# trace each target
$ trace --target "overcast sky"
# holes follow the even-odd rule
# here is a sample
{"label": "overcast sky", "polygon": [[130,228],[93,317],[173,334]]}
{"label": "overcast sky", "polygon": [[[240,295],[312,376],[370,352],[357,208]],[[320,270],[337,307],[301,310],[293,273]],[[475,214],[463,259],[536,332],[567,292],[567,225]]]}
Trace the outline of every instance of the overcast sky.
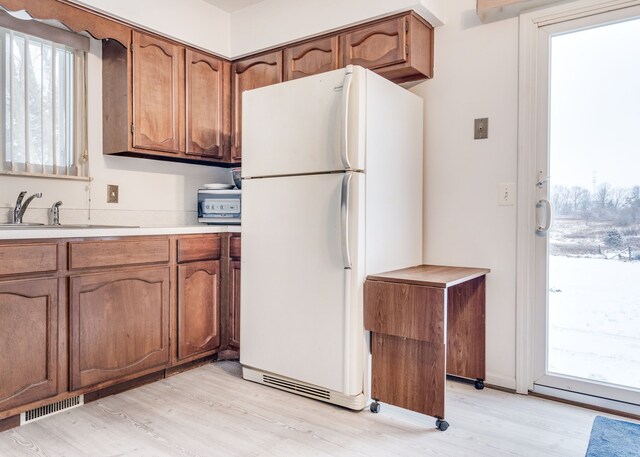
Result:
{"label": "overcast sky", "polygon": [[553,37],[551,56],[550,152],[551,157],[550,172],[553,184],[570,186],[579,185],[591,190],[594,171],[599,183],[608,182],[613,186],[627,187],[640,184],[640,19],[633,20]]}

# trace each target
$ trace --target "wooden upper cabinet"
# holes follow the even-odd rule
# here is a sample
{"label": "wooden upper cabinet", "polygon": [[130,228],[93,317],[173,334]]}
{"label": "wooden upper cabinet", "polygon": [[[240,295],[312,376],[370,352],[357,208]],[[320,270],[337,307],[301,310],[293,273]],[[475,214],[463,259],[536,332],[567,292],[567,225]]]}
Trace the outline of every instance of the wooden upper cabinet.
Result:
{"label": "wooden upper cabinet", "polygon": [[184,48],[167,41],[139,33],[134,31],[132,47],[133,57],[133,147],[138,148],[174,152],[184,151],[184,127],[182,102],[183,96]]}
{"label": "wooden upper cabinet", "polygon": [[34,280],[0,282],[0,411],[50,397],[58,393],[58,377],[59,353],[58,346],[61,330],[64,326],[59,320],[58,299],[58,279],[36,279]]}
{"label": "wooden upper cabinet", "polygon": [[230,130],[229,96],[230,92],[230,64],[221,60],[199,52],[186,49],[186,97],[187,133],[186,154],[223,159],[225,151],[224,145]]}
{"label": "wooden upper cabinet", "polygon": [[354,64],[370,69],[395,82],[399,83],[433,77],[433,29],[426,21],[411,11],[403,15],[385,19],[375,23],[357,28],[343,35],[343,60],[345,65]]}
{"label": "wooden upper cabinet", "polygon": [[284,67],[285,71],[284,80],[291,80],[303,77],[337,69],[341,67],[341,62],[339,50],[339,36],[331,36],[311,41],[284,49]]}
{"label": "wooden upper cabinet", "polygon": [[132,42],[125,44],[112,39],[104,39],[102,45],[103,116],[103,153],[207,164],[221,163],[239,164],[242,156],[242,95],[244,91],[337,69],[350,64],[363,66],[396,83],[420,80],[433,77],[433,28],[413,11],[361,25],[264,53],[243,58],[232,63],[162,38],[132,30]]}
{"label": "wooden upper cabinet", "polygon": [[345,34],[344,43],[345,51],[345,64],[359,65],[372,70],[377,68],[406,62],[408,56],[407,39],[408,26],[406,17],[398,17],[393,19],[360,28],[352,32]]}
{"label": "wooden upper cabinet", "polygon": [[241,144],[242,96],[242,92],[282,82],[282,51],[277,51],[235,62],[232,66],[233,106],[233,119],[231,153],[231,162],[239,162],[241,159]]}

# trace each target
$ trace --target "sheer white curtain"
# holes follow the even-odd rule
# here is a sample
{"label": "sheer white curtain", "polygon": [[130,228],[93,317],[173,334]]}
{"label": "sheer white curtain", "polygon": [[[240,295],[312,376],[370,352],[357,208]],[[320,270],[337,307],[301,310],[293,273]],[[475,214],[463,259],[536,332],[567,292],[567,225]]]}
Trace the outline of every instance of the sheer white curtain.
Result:
{"label": "sheer white curtain", "polygon": [[[16,19],[5,14],[0,14],[0,84],[4,95],[0,101],[0,124],[2,152],[2,172],[84,177],[88,175],[86,140],[86,54],[89,39],[76,41],[75,37],[86,38],[47,25]],[[66,41],[64,33],[70,35],[70,43],[81,48],[57,41]],[[56,41],[48,40],[55,37]]]}

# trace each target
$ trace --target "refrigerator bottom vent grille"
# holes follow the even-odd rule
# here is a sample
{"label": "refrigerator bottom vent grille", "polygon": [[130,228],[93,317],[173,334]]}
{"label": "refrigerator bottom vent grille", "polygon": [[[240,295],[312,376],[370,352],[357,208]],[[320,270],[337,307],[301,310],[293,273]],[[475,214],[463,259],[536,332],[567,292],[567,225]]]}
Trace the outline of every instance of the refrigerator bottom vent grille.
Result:
{"label": "refrigerator bottom vent grille", "polygon": [[62,412],[66,410],[80,406],[84,404],[84,395],[80,395],[43,406],[21,413],[20,421],[20,425],[24,425],[31,422]]}
{"label": "refrigerator bottom vent grille", "polygon": [[269,385],[288,391],[302,393],[308,396],[326,400],[330,400],[330,391],[312,387],[307,385],[297,383],[271,376],[263,375],[263,383]]}

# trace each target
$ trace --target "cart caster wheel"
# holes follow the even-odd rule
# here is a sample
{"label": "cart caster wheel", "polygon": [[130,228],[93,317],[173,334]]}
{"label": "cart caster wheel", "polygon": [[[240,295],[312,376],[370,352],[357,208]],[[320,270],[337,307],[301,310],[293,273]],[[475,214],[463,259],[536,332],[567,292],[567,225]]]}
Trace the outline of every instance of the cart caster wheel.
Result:
{"label": "cart caster wheel", "polygon": [[474,385],[477,390],[483,390],[485,386],[484,383],[484,381],[480,379],[479,379],[475,381]]}
{"label": "cart caster wheel", "polygon": [[375,401],[370,404],[370,410],[371,412],[376,414],[380,412],[381,408],[381,406],[379,402]]}
{"label": "cart caster wheel", "polygon": [[439,419],[437,419],[436,422],[436,428],[439,430],[443,432],[447,430],[449,426],[449,423],[446,421]]}

